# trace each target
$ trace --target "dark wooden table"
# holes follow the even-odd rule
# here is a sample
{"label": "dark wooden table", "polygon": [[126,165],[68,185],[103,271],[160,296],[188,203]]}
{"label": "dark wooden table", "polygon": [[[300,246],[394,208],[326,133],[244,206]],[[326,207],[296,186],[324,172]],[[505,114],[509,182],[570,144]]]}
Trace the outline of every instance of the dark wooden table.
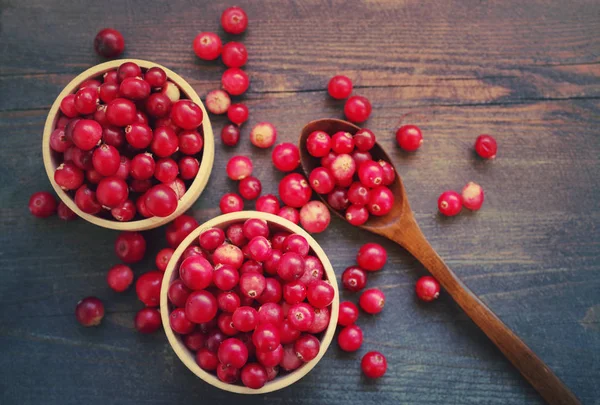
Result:
{"label": "dark wooden table", "polygon": [[[372,100],[374,111],[366,126],[374,130],[400,170],[418,221],[435,248],[471,289],[526,341],[586,404],[600,404],[600,130],[600,2],[592,0],[573,2],[536,0],[472,1],[256,1],[239,1],[249,14],[251,27],[242,38],[249,51],[250,91],[241,98],[251,109],[251,121],[243,127],[243,141],[235,148],[226,148],[217,140],[215,167],[208,187],[191,212],[201,222],[217,215],[219,197],[236,186],[225,178],[225,162],[234,154],[251,154],[266,192],[274,192],[281,175],[270,165],[270,151],[255,150],[248,141],[249,129],[260,120],[275,123],[281,141],[295,141],[302,126],[311,119],[342,116],[343,103],[330,100],[326,92],[326,81],[335,74],[346,74],[354,80],[356,91]],[[161,331],[148,337],[135,332],[132,320],[140,305],[133,290],[121,295],[111,292],[104,281],[108,268],[118,262],[112,250],[116,233],[85,223],[35,219],[27,212],[27,200],[34,191],[51,189],[41,161],[41,132],[48,109],[64,85],[78,73],[101,61],[91,49],[95,32],[108,25],[122,31],[127,41],[125,56],[159,62],[185,76],[201,96],[218,87],[223,64],[198,61],[191,50],[192,39],[201,30],[221,32],[219,17],[226,4],[197,0],[158,2],[128,0],[79,1],[35,0],[0,0],[0,404],[92,404],[275,403],[298,404],[347,403],[540,404],[540,398],[446,294],[427,306],[415,300],[413,284],[426,271],[410,255],[385,240],[360,231],[334,218],[327,232],[317,236],[339,274],[354,261],[357,248],[367,240],[381,242],[391,253],[386,269],[370,278],[369,283],[385,290],[389,301],[379,317],[362,316],[359,323],[367,335],[361,351],[345,355],[333,344],[322,362],[304,379],[286,390],[256,397],[240,397],[213,389],[190,373],[175,356]],[[444,189],[459,189],[470,179],[481,184],[487,193],[483,210],[449,219],[437,215],[436,199]],[[107,314],[101,327],[80,328],[72,315],[77,300],[93,294],[105,301]],[[421,126],[426,142],[416,154],[404,154],[395,146],[394,129],[403,115],[405,121]],[[389,372],[379,381],[364,381],[358,364],[362,353],[378,349],[388,356]],[[479,133],[492,133],[500,144],[497,160],[485,163],[473,156],[472,144]],[[165,244],[163,228],[147,233],[152,254]],[[136,275],[153,268],[151,254],[135,268]],[[225,122],[220,116],[212,120],[217,133]]]}

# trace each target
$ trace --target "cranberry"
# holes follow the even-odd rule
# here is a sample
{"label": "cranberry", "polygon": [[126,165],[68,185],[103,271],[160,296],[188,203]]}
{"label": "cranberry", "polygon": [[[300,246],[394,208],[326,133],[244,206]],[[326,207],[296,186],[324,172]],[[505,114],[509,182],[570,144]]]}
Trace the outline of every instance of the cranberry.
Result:
{"label": "cranberry", "polygon": [[[265,278],[265,288],[262,293],[257,299],[258,302],[262,304],[271,303],[277,303],[281,301],[282,295],[282,288],[280,283],[274,278]],[[259,310],[259,316],[261,313]]]}
{"label": "cranberry", "polygon": [[132,62],[125,62],[120,65],[117,70],[117,76],[119,84],[127,78],[132,77],[141,77],[142,73],[141,69],[136,63]]}
{"label": "cranberry", "polygon": [[296,304],[302,302],[306,297],[307,288],[304,284],[299,281],[295,281],[287,283],[283,286],[283,297],[287,303],[292,304]]}
{"label": "cranberry", "polygon": [[361,368],[363,372],[367,377],[372,378],[378,378],[382,377],[385,373],[387,369],[387,361],[383,354],[375,351],[371,351],[364,355],[361,361]]}
{"label": "cranberry", "polygon": [[345,288],[350,291],[355,292],[359,291],[366,286],[367,280],[367,276],[364,270],[357,266],[353,266],[346,268],[342,275],[342,283]]}
{"label": "cranberry", "polygon": [[348,200],[353,204],[360,206],[366,205],[369,200],[369,189],[364,185],[360,182],[353,182],[350,187],[348,191]]}
{"label": "cranberry", "polygon": [[119,206],[127,200],[129,193],[129,189],[125,181],[115,176],[110,177],[106,177],[99,182],[96,192],[96,197],[99,203],[103,206],[111,208]]}
{"label": "cranberry", "polygon": [[369,188],[375,187],[383,183],[383,170],[380,164],[373,161],[368,161],[362,163],[359,167],[358,171],[358,175],[360,180],[363,185]]}
{"label": "cranberry", "polygon": [[219,328],[225,335],[229,336],[233,336],[237,335],[239,331],[234,327],[232,320],[232,314],[228,313],[220,313],[217,318],[217,324]]}
{"label": "cranberry", "polygon": [[385,186],[379,186],[370,190],[370,195],[368,205],[367,203],[367,208],[372,215],[381,216],[385,215],[390,212],[393,207],[394,201],[394,196],[391,190]]}
{"label": "cranberry", "polygon": [[308,137],[306,143],[307,150],[311,156],[318,157],[323,157],[327,156],[332,146],[332,141],[329,135],[322,131],[313,131]]}
{"label": "cranberry", "polygon": [[300,214],[297,209],[287,206],[283,206],[280,210],[277,215],[281,217],[286,219],[295,224],[299,224],[300,220]]}
{"label": "cranberry", "polygon": [[180,99],[181,95],[181,93],[179,87],[175,84],[173,82],[167,81],[162,88],[161,87],[160,93],[168,97],[171,102],[174,103]]}
{"label": "cranberry", "polygon": [[226,113],[229,108],[231,104],[231,100],[229,96],[225,91],[221,90],[213,90],[207,94],[205,101],[207,109],[212,113],[217,115]]}
{"label": "cranberry", "polygon": [[177,308],[170,313],[169,320],[170,326],[176,333],[183,334],[187,334],[192,332],[195,328],[195,324],[187,318],[186,313],[182,308]]}
{"label": "cranberry", "polygon": [[319,259],[313,256],[306,256],[305,259],[305,263],[304,272],[299,281],[308,286],[311,283],[316,280],[320,280],[323,276],[324,271],[323,266]]}
{"label": "cranberry", "polygon": [[398,144],[403,150],[411,152],[417,150],[422,145],[423,141],[421,130],[417,126],[413,125],[404,125],[399,128],[396,133],[396,139]]}
{"label": "cranberry", "polygon": [[121,161],[120,155],[118,151],[114,146],[103,144],[94,150],[92,157],[92,163],[95,169],[100,175],[105,176],[110,176],[115,175],[119,168]]}
{"label": "cranberry", "polygon": [[183,342],[188,349],[192,351],[197,351],[204,348],[205,340],[205,334],[200,331],[195,331],[182,337]]}
{"label": "cranberry", "polygon": [[[240,276],[241,275],[245,273],[255,272],[257,273],[264,274],[263,265],[262,263],[255,260],[249,259],[251,260],[246,260],[242,266],[239,271]],[[245,247],[243,248],[243,252],[246,257],[249,257],[249,248]]]}
{"label": "cranberry", "polygon": [[248,332],[253,330],[258,324],[258,315],[257,311],[253,308],[248,306],[244,306],[237,308],[233,314],[232,319],[233,324],[236,329],[243,332]]}
{"label": "cranberry", "polygon": [[257,351],[272,351],[276,349],[280,344],[280,336],[278,328],[272,324],[260,324],[256,326],[256,327],[252,336],[252,340],[255,346]]}
{"label": "cranberry", "polygon": [[87,171],[93,169],[92,158],[93,150],[85,151],[74,146],[66,150],[63,157],[65,161],[71,160],[76,166],[83,170]]}
{"label": "cranberry", "polygon": [[[145,104],[146,110],[149,115],[153,117],[159,118],[166,117],[170,113],[172,106],[172,102],[167,95],[160,93],[153,93],[147,100]],[[156,127],[160,127],[157,122]]]}
{"label": "cranberry", "polygon": [[240,103],[235,103],[237,104],[232,104],[229,108],[227,112],[228,119],[235,124],[240,125],[247,121],[249,114],[248,107],[244,104]]}
{"label": "cranberry", "polygon": [[146,71],[145,76],[144,74],[144,79],[152,88],[156,88],[161,87],[166,83],[167,77],[166,73],[162,68],[158,67],[152,67]]}
{"label": "cranberry", "polygon": [[336,75],[329,80],[328,87],[328,91],[329,95],[335,99],[344,99],[350,96],[353,88],[353,84],[350,78],[346,76],[340,75]]}
{"label": "cranberry", "polygon": [[217,377],[222,381],[229,384],[234,384],[239,380],[240,376],[240,370],[237,368],[227,366],[219,363],[217,367]]}
{"label": "cranberry", "polygon": [[128,289],[131,284],[132,284],[134,276],[133,272],[130,267],[122,264],[112,266],[107,275],[107,281],[109,285],[114,291],[118,292],[122,292]]}
{"label": "cranberry", "polygon": [[69,94],[62,99],[60,105],[60,109],[62,113],[66,116],[70,118],[76,117],[79,113],[75,107],[75,94]]}
{"label": "cranberry", "polygon": [[282,254],[280,250],[272,249],[271,254],[271,256],[263,263],[264,271],[269,274],[272,275],[276,275],[279,262]]}
{"label": "cranberry", "polygon": [[195,38],[193,42],[193,49],[195,53],[200,59],[207,60],[213,60],[217,58],[221,53],[222,49],[222,44],[221,40],[217,34],[210,32],[200,32]]}
{"label": "cranberry", "polygon": [[228,161],[226,169],[228,177],[233,180],[241,180],[251,175],[252,174],[253,166],[251,159],[245,156],[234,156]]}
{"label": "cranberry", "polygon": [[438,208],[441,214],[448,216],[454,216],[459,214],[462,208],[462,204],[463,204],[461,195],[454,191],[450,190],[442,193],[438,199]]}
{"label": "cranberry", "polygon": [[368,99],[362,96],[351,96],[346,102],[344,108],[344,114],[348,120],[354,123],[361,123],[367,120],[371,113],[372,108],[370,103]]}
{"label": "cranberry", "polygon": [[77,303],[75,310],[75,315],[78,322],[85,327],[96,326],[100,324],[104,315],[104,305],[98,298],[94,297],[86,297]]}
{"label": "cranberry", "polygon": [[331,192],[335,186],[335,182],[330,170],[324,167],[317,167],[310,173],[309,178],[309,184],[317,193],[322,194],[327,194]]}
{"label": "cranberry", "polygon": [[123,97],[125,97],[131,100],[142,100],[147,98],[150,94],[151,88],[148,82],[143,79],[139,77],[126,77],[120,84],[119,90],[119,94]]}
{"label": "cranberry", "polygon": [[303,257],[299,254],[295,252],[288,252],[283,254],[279,262],[279,266],[277,270],[277,274],[285,281],[291,281],[300,278],[304,272],[304,266],[305,262]]}
{"label": "cranberry", "polygon": [[300,163],[300,154],[297,146],[291,143],[281,143],[274,148],[272,154],[272,160],[274,165],[277,169],[281,171],[286,172],[292,171],[296,169]]}
{"label": "cranberry", "polygon": [[133,178],[137,180],[146,180],[151,178],[154,174],[156,167],[155,161],[150,153],[144,153],[136,155],[131,161],[130,164],[130,173]]}
{"label": "cranberry", "polygon": [[109,145],[113,146],[118,149],[122,147],[125,143],[126,139],[125,132],[122,128],[114,126],[109,125],[103,127],[102,136],[102,142]]}
{"label": "cranberry", "polygon": [[270,213],[273,214],[277,214],[280,209],[279,199],[278,201],[277,197],[271,194],[267,194],[260,197],[256,200],[255,207],[257,211]]}
{"label": "cranberry", "polygon": [[64,190],[74,190],[78,188],[82,185],[84,180],[84,176],[83,171],[74,164],[70,162],[66,162],[57,167],[54,174],[54,181]]}
{"label": "cranberry", "polygon": [[77,219],[78,217],[65,203],[61,201],[58,205],[57,212],[58,217],[62,220],[68,221]]}
{"label": "cranberry", "polygon": [[44,218],[48,217],[52,215],[56,212],[57,206],[56,199],[51,193],[47,192],[35,192],[30,198],[29,202],[28,207],[32,215],[40,218]]}
{"label": "cranberry", "polygon": [[349,352],[353,352],[358,350],[361,346],[363,341],[363,333],[360,327],[356,325],[350,325],[343,328],[340,332],[338,336],[338,344],[342,350]]}
{"label": "cranberry", "polygon": [[298,358],[305,362],[308,362],[312,360],[318,355],[320,347],[320,343],[318,339],[314,336],[309,334],[303,334],[294,344],[294,349]]}
{"label": "cranberry", "polygon": [[383,176],[382,177],[382,185],[387,186],[391,185],[394,182],[395,178],[395,169],[390,163],[383,160],[379,160],[378,162],[382,169]]}
{"label": "cranberry", "polygon": [[166,231],[166,238],[168,243],[171,247],[175,249],[193,230],[197,228],[198,224],[194,217],[186,215],[181,215],[174,220],[169,226]]}
{"label": "cranberry", "polygon": [[139,277],[136,283],[136,293],[139,300],[149,307],[158,307],[160,300],[160,291],[163,277],[163,273],[159,271],[150,271]]}
{"label": "cranberry", "polygon": [[55,129],[52,133],[50,137],[50,147],[55,151],[60,153],[64,153],[72,144],[72,142],[66,138],[64,129]]}
{"label": "cranberry", "polygon": [[259,363],[266,367],[273,367],[279,364],[283,357],[283,347],[280,343],[277,348],[271,351],[257,351],[256,356]]}
{"label": "cranberry", "polygon": [[137,232],[121,232],[115,242],[115,251],[120,260],[126,263],[135,263],[140,261],[143,259],[146,249],[146,242],[142,234]]}
{"label": "cranberry", "polygon": [[292,173],[284,177],[279,184],[279,194],[282,200],[285,204],[295,208],[299,208],[308,203],[312,194],[312,190],[303,175],[296,173]]}
{"label": "cranberry", "polygon": [[219,205],[220,209],[223,214],[234,212],[242,211],[244,207],[243,199],[238,195],[234,193],[228,193],[223,195],[220,201]]}
{"label": "cranberry", "polygon": [[67,124],[70,120],[69,117],[63,116],[65,115],[60,115],[56,123],[55,128],[56,129],[62,129],[64,130]]}
{"label": "cranberry", "polygon": [[177,307],[181,308],[185,307],[186,302],[188,298],[192,291],[184,284],[182,280],[178,279],[173,282],[169,287],[168,292],[168,298],[171,303]]}
{"label": "cranberry", "polygon": [[171,128],[167,127],[160,127],[155,129],[152,141],[150,145],[152,152],[156,155],[160,157],[169,157],[178,150],[179,146],[179,141],[177,135]]}
{"label": "cranberry", "polygon": [[341,187],[336,187],[332,192],[327,195],[327,202],[333,209],[341,211],[345,210],[350,204],[348,198],[348,194],[346,189]]}
{"label": "cranberry", "polygon": [[354,143],[357,150],[361,152],[366,152],[372,149],[376,142],[376,138],[373,132],[368,129],[364,128],[356,132],[354,136]]}
{"label": "cranberry", "polygon": [[495,158],[497,151],[497,144],[496,139],[489,135],[481,135],[477,137],[475,144],[475,151],[481,158],[486,159],[491,159]]}
{"label": "cranberry", "polygon": [[144,200],[146,207],[152,215],[160,217],[166,217],[172,214],[177,209],[178,203],[178,197],[174,191],[168,186],[164,184],[158,184],[150,189],[146,194]]}
{"label": "cranberry", "polygon": [[354,149],[354,140],[351,134],[347,132],[342,131],[335,133],[332,137],[332,149],[334,153],[339,154],[350,154]]}
{"label": "cranberry", "polygon": [[288,232],[282,231],[284,232],[278,232],[273,235],[272,240],[271,239],[273,249],[282,250],[284,247],[284,243],[288,236],[292,235]]}
{"label": "cranberry", "polygon": [[361,152],[357,150],[355,150],[351,155],[357,167],[361,165],[363,162],[372,160],[372,155],[368,152]]}
{"label": "cranberry", "polygon": [[354,324],[357,320],[359,315],[359,311],[357,306],[351,302],[347,301],[340,303],[339,310],[338,325],[344,326],[348,326]]}
{"label": "cranberry", "polygon": [[186,302],[185,309],[185,315],[191,322],[198,323],[203,323],[212,320],[216,315],[218,308],[216,298],[210,293],[204,290],[195,291],[190,294]]}
{"label": "cranberry", "polygon": [[230,124],[224,126],[221,131],[221,138],[223,143],[228,146],[235,146],[239,142],[240,136],[240,129],[236,125]]}
{"label": "cranberry", "polygon": [[477,184],[473,182],[469,182],[462,190],[462,201],[465,207],[466,208],[475,211],[480,209],[484,201],[484,193],[482,188]]}
{"label": "cranberry", "polygon": [[342,154],[337,156],[332,162],[330,168],[333,177],[337,184],[341,186],[350,186],[357,167],[355,162],[350,155],[346,154]]}
{"label": "cranberry", "polygon": [[201,290],[206,288],[212,283],[214,269],[211,264],[204,258],[200,256],[191,256],[183,261],[179,269],[179,274],[181,279],[185,284],[188,287],[193,290]]}
{"label": "cranberry", "polygon": [[100,87],[98,91],[99,99],[103,102],[108,104],[111,101],[115,99],[119,96],[119,85],[116,83],[112,83],[104,82]]}
{"label": "cranberry", "polygon": [[347,221],[351,224],[355,226],[359,226],[364,224],[369,218],[369,211],[363,206],[354,204],[347,208],[345,213],[345,217]]}
{"label": "cranberry", "polygon": [[284,319],[279,326],[278,330],[280,334],[280,338],[281,344],[287,344],[292,343],[297,340],[301,333],[300,331],[293,326],[290,319]]}
{"label": "cranberry", "polygon": [[292,306],[289,310],[288,314],[288,318],[292,326],[296,329],[300,331],[307,331],[311,327],[315,317],[315,313],[313,307],[306,303],[299,303]]}
{"label": "cranberry", "polygon": [[271,381],[275,379],[277,376],[279,372],[279,368],[278,366],[274,366],[272,367],[265,367],[265,368],[267,375],[267,381]]}
{"label": "cranberry", "polygon": [[192,256],[199,256],[204,258],[207,259],[209,258],[206,252],[202,250],[199,246],[195,245],[189,245],[184,251],[181,257],[182,261]]}
{"label": "cranberry", "polygon": [[96,110],[93,115],[93,120],[94,120],[99,123],[102,127],[109,125],[110,125],[106,117],[106,105],[102,104],[98,105]]}
{"label": "cranberry", "polygon": [[426,302],[430,302],[438,298],[440,293],[440,285],[438,281],[434,278],[430,276],[423,276],[417,281],[415,289],[417,297],[421,300]]}
{"label": "cranberry", "polygon": [[104,178],[99,172],[94,169],[92,169],[85,172],[85,176],[87,181],[92,184],[97,184]]}
{"label": "cranberry", "polygon": [[307,291],[307,297],[308,301],[313,307],[318,308],[323,308],[329,306],[333,301],[335,293],[334,288],[327,281],[321,280],[316,280],[309,285]]}
{"label": "cranberry", "polygon": [[382,311],[384,307],[385,303],[385,297],[384,293],[380,290],[376,288],[372,288],[364,291],[361,295],[359,299],[359,304],[362,309],[366,312],[370,314],[376,314]]}
{"label": "cranberry", "polygon": [[265,149],[271,147],[275,142],[277,138],[277,132],[275,127],[271,123],[267,122],[262,122],[255,125],[251,131],[250,136],[250,140],[253,145],[257,147]]}
{"label": "cranberry", "polygon": [[238,190],[241,195],[244,199],[250,200],[255,199],[259,196],[262,190],[262,186],[260,180],[255,177],[246,177],[240,181],[238,186]]}
{"label": "cranberry", "polygon": [[315,308],[315,317],[313,323],[309,329],[308,332],[312,334],[317,334],[323,332],[329,326],[330,320],[330,312],[328,308]]}
{"label": "cranberry", "polygon": [[215,266],[219,264],[227,264],[232,266],[236,269],[239,269],[243,265],[244,256],[240,248],[234,245],[226,243],[220,246],[214,251],[212,259]]}
{"label": "cranberry", "polygon": [[249,254],[250,259],[255,260],[261,262],[269,258],[271,254],[271,245],[269,241],[265,237],[261,236],[257,236],[248,242],[247,247]]}
{"label": "cranberry", "polygon": [[[137,212],[144,218],[148,218],[153,216],[149,211],[145,205],[145,200],[146,194],[144,193],[137,199],[135,203]],[[150,188],[151,184],[149,184]]]}
{"label": "cranberry", "polygon": [[239,285],[241,293],[246,296],[251,298],[255,298],[261,295],[265,288],[266,284],[265,278],[262,274],[253,272],[251,273],[245,273],[240,276]]}
{"label": "cranberry", "polygon": [[243,33],[246,29],[248,25],[248,19],[247,15],[243,9],[239,7],[233,6],[235,7],[230,7],[225,10],[224,11],[221,16],[221,24],[225,32],[232,34],[239,34]]}
{"label": "cranberry", "polygon": [[249,86],[249,79],[246,73],[242,70],[238,68],[228,68],[223,74],[221,80],[222,85],[225,91],[226,91],[231,95],[235,96],[243,94],[247,90]]}
{"label": "cranberry", "polygon": [[136,117],[136,108],[135,104],[131,101],[123,98],[116,98],[108,103],[106,113],[106,117],[111,124],[116,126],[123,127],[131,124],[135,121]]}
{"label": "cranberry", "polygon": [[268,224],[265,220],[254,218],[250,218],[244,222],[242,229],[245,237],[249,239],[259,236],[268,237],[270,232]]}
{"label": "cranberry", "polygon": [[248,56],[246,48],[242,43],[233,41],[224,45],[221,57],[223,62],[227,67],[232,68],[237,68],[241,67],[246,64]]}
{"label": "cranberry", "polygon": [[[211,352],[216,354],[220,345],[227,338],[219,329],[214,329],[217,323],[215,318],[212,323],[207,323],[206,329],[207,331],[211,331],[207,336],[205,344],[206,348]],[[203,329],[203,325],[199,325],[200,329]]]}
{"label": "cranberry", "polygon": [[200,348],[196,354],[196,361],[199,366],[203,369],[208,371],[212,371],[216,369],[218,365],[218,359],[217,355],[206,348]]}
{"label": "cranberry", "polygon": [[175,180],[179,173],[179,169],[177,163],[173,159],[169,158],[164,158],[157,161],[155,166],[154,177],[161,182],[168,184]]}
{"label": "cranberry", "polygon": [[[197,159],[189,156],[185,156],[179,160],[179,171],[182,179],[186,180],[190,180],[196,177],[200,168],[200,164]],[[182,197],[178,195],[179,199]]]}
{"label": "cranberry", "polygon": [[263,387],[268,380],[267,372],[263,366],[257,363],[250,363],[245,365],[241,372],[241,378],[242,382],[246,387],[254,389],[258,389]]}
{"label": "cranberry", "polygon": [[93,149],[97,145],[98,145],[102,137],[103,130],[100,124],[93,120],[81,119],[74,126],[72,134],[72,141],[79,149],[87,151]]}
{"label": "cranberry", "polygon": [[235,292],[227,291],[223,291],[218,294],[217,299],[217,303],[220,310],[224,312],[231,313],[235,313],[236,309],[240,307],[241,303],[241,299]]}
{"label": "cranberry", "polygon": [[87,185],[84,184],[77,189],[74,200],[78,208],[85,213],[90,214],[96,214],[102,210],[102,206],[98,202],[96,198],[96,193],[90,189]]}
{"label": "cranberry", "polygon": [[331,218],[329,210],[326,205],[319,201],[311,201],[304,205],[300,211],[300,221],[303,228],[310,233],[319,233],[324,231],[329,225]]}
{"label": "cranberry", "polygon": [[77,91],[76,95],[75,93],[74,104],[75,108],[79,114],[83,115],[92,114],[96,111],[98,106],[99,100],[98,90],[94,88],[89,87],[87,88],[83,88]]}
{"label": "cranberry", "polygon": [[258,324],[266,324],[270,323],[275,325],[279,325],[284,319],[284,315],[282,307],[278,303],[272,302],[264,302],[260,307],[258,311]]}
{"label": "cranberry", "polygon": [[125,128],[125,136],[129,144],[133,147],[137,149],[143,149],[148,147],[152,141],[153,137],[153,133],[151,128],[148,125],[139,123],[133,123]]}
{"label": "cranberry", "polygon": [[[216,228],[211,228],[206,230],[200,234],[199,239],[199,243],[202,248],[212,252],[214,250],[224,242],[225,238],[225,234],[222,229]],[[226,289],[231,289],[229,288],[223,288]]]}
{"label": "cranberry", "polygon": [[304,363],[297,355],[293,344],[288,344],[283,346],[284,354],[282,359],[280,365],[284,370],[288,371],[292,371],[300,367]]}
{"label": "cranberry", "polygon": [[360,267],[366,270],[371,271],[377,271],[382,269],[385,264],[387,260],[387,253],[384,247],[376,243],[367,243],[362,246],[359,250],[357,256],[357,262]]}
{"label": "cranberry", "polygon": [[159,329],[162,324],[159,310],[154,308],[144,308],[137,312],[135,317],[134,322],[135,327],[138,332],[147,334],[152,333]]}
{"label": "cranberry", "polygon": [[164,272],[174,252],[174,249],[170,248],[164,248],[160,250],[156,256],[155,262],[156,266],[159,270]]}

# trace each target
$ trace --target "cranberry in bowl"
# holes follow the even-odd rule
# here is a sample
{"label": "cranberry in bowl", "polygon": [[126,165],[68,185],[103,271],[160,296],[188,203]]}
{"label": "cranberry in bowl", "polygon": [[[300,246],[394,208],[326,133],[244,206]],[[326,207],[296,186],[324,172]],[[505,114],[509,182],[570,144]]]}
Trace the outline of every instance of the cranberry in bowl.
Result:
{"label": "cranberry in bowl", "polygon": [[44,128],[42,148],[45,169],[52,185],[61,200],[80,217],[99,226],[115,230],[140,231],[157,227],[169,222],[189,209],[204,190],[212,169],[214,158],[214,137],[209,117],[198,95],[184,79],[169,69],[152,62],[133,59],[122,59],[99,64],[81,73],[64,88],[51,107]]}
{"label": "cranberry in bowl", "polygon": [[[334,271],[325,253],[314,239],[300,227],[276,215],[253,211],[240,211],[219,216],[198,227],[182,242],[172,256],[165,272],[160,298],[161,315],[168,340],[178,357],[193,373],[206,382],[223,390],[243,394],[262,394],[278,390],[296,382],[310,371],[324,355],[334,336],[339,310],[339,293]],[[183,258],[184,252],[191,246],[198,246],[201,255]]]}

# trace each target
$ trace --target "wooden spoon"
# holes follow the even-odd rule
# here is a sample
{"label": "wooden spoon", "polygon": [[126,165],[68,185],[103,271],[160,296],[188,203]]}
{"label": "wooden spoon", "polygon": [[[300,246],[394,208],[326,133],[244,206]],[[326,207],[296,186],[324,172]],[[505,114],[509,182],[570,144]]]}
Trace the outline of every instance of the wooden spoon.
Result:
{"label": "wooden spoon", "polygon": [[[531,349],[508,327],[467,287],[443,261],[428,242],[416,222],[408,201],[404,187],[397,170],[396,180],[390,186],[395,198],[394,208],[387,215],[379,217],[371,216],[361,228],[388,238],[406,249],[427,268],[456,302],[512,363],[549,404],[581,404],[569,389]],[[308,177],[312,170],[320,165],[320,161],[309,154],[305,146],[308,136],[313,132],[319,130],[332,135],[340,130],[355,134],[360,128],[346,121],[335,119],[321,119],[309,123],[303,128],[299,141],[302,168]],[[393,165],[389,157],[377,143],[370,152],[375,160],[383,159]],[[324,203],[337,215],[345,219],[340,213],[329,206],[325,198],[320,196]]]}

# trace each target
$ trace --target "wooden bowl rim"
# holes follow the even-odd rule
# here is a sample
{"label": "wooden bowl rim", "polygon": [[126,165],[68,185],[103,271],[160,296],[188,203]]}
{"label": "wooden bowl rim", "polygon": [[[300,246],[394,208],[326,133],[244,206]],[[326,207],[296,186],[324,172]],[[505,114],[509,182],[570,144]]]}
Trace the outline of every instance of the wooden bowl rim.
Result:
{"label": "wooden bowl rim", "polygon": [[[312,370],[324,355],[332,341],[335,333],[339,312],[339,290],[334,270],[327,256],[316,240],[301,227],[281,217],[267,213],[255,211],[241,211],[218,216],[202,224],[186,237],[173,254],[169,262],[164,275],[160,295],[160,309],[163,326],[169,342],[179,359],[196,375],[209,384],[226,391],[241,394],[263,394],[284,388],[298,381]],[[268,382],[261,389],[251,389],[244,386],[224,383],[214,375],[207,372],[198,366],[192,353],[186,348],[181,339],[172,330],[169,326],[169,315],[168,290],[171,283],[179,275],[175,271],[176,266],[185,249],[194,242],[204,230],[214,227],[224,227],[230,224],[246,220],[251,218],[262,219],[281,228],[305,237],[314,253],[322,262],[327,279],[333,287],[335,292],[335,298],[331,305],[330,322],[322,337],[319,353],[316,358],[283,377],[277,377],[272,381]]]}
{"label": "wooden bowl rim", "polygon": [[[43,131],[42,150],[44,164],[47,175],[53,188],[61,200],[80,217],[100,227],[123,231],[139,231],[151,229],[168,223],[188,210],[200,196],[207,184],[214,164],[214,136],[209,116],[201,100],[193,88],[178,74],[160,64],[148,61],[135,59],[118,59],[96,65],[84,71],[68,83],[55,100],[48,114]],[[72,198],[54,182],[54,172],[57,167],[54,163],[50,146],[50,138],[59,115],[61,100],[66,96],[73,93],[85,80],[97,77],[108,71],[116,68],[126,62],[133,62],[146,69],[156,66],[162,68],[166,73],[169,80],[175,83],[186,96],[200,106],[204,115],[203,122],[204,142],[202,159],[198,173],[196,177],[184,195],[179,201],[177,209],[170,215],[166,217],[151,217],[136,221],[122,222],[101,218],[85,213],[79,209]]]}

